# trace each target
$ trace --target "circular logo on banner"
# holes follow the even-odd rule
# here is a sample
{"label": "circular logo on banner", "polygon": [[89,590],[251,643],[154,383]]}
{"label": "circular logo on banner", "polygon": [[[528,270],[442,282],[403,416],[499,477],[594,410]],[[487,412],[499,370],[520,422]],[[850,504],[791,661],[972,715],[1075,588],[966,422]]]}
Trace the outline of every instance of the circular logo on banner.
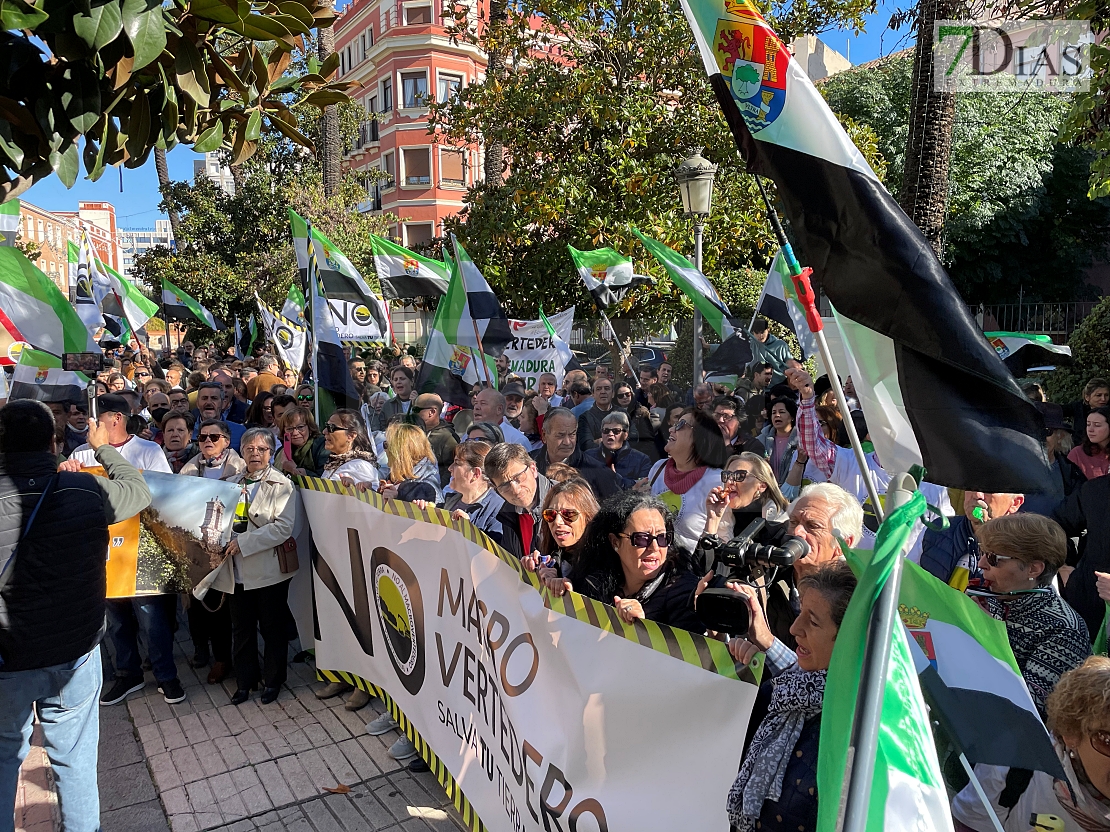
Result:
{"label": "circular logo on banner", "polygon": [[389,657],[405,689],[414,697],[422,687],[425,674],[423,604],[417,577],[399,555],[383,547],[378,547],[373,550],[371,566],[373,585],[379,619],[388,649]]}
{"label": "circular logo on banner", "polygon": [[275,339],[281,347],[287,349],[292,346],[294,339],[294,334],[289,328],[283,325],[279,325],[276,329],[275,334]]}
{"label": "circular logo on banner", "polygon": [[373,324],[373,318],[371,313],[367,306],[361,304],[354,307],[352,314],[352,318],[355,324],[359,326],[367,326]]}
{"label": "circular logo on banner", "polygon": [[20,341],[14,341],[7,347],[7,357],[14,363],[18,363],[22,351],[26,345],[26,342]]}

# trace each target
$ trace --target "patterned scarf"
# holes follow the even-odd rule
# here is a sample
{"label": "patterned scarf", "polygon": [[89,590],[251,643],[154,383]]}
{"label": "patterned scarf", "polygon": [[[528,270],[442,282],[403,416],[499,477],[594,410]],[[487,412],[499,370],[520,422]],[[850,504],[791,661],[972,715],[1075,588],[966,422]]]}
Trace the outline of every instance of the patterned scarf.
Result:
{"label": "patterned scarf", "polygon": [[330,456],[324,468],[323,473],[325,477],[336,470],[344,464],[353,460],[362,460],[373,465],[377,465],[377,457],[372,451],[356,450],[352,450],[343,454],[334,454]]}
{"label": "patterned scarf", "polygon": [[1107,832],[1110,828],[1110,801],[1100,795],[1089,779],[1078,757],[1070,758],[1062,742],[1056,741],[1057,752],[1067,776],[1067,781],[1054,780],[1053,787],[1054,793],[1060,804],[1079,827],[1087,832]]}
{"label": "patterned scarf", "polygon": [[821,713],[827,671],[805,671],[795,667],[772,680],[773,690],[767,714],[754,735],[738,775],[729,793],[726,807],[731,824],[742,832],[749,832],[754,829],[765,801],[776,801],[780,798],[785,772],[806,720]]}

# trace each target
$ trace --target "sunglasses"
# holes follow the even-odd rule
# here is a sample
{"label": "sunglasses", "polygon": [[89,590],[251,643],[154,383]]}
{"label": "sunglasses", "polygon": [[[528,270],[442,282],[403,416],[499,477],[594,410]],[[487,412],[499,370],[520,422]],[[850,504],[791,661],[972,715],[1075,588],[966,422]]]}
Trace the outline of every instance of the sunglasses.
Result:
{"label": "sunglasses", "polygon": [[1091,735],[1090,740],[1092,746],[1095,751],[1104,756],[1110,757],[1110,731],[1096,731]]}
{"label": "sunglasses", "polygon": [[302,402],[306,401],[310,402],[314,401],[314,394],[303,394],[296,397],[297,401]]}
{"label": "sunglasses", "polygon": [[621,391],[616,394],[616,398],[631,398],[633,394],[629,391]]}
{"label": "sunglasses", "polygon": [[678,432],[685,429],[685,428],[692,427],[692,423],[688,422],[684,419],[680,419],[674,426],[672,426],[671,430],[677,433]]}
{"label": "sunglasses", "polygon": [[1001,561],[1016,560],[1017,558],[1010,556],[1004,556],[991,552],[981,551],[980,556],[993,568],[997,568]]}
{"label": "sunglasses", "polygon": [[153,376],[147,372],[137,372],[133,375],[137,378],[150,378]]}
{"label": "sunglasses", "polygon": [[722,471],[721,476],[722,483],[726,484],[731,482],[740,483],[744,482],[750,472],[743,469],[731,471]]}
{"label": "sunglasses", "polygon": [[635,532],[630,534],[621,534],[617,537],[623,537],[628,539],[635,548],[642,549],[648,549],[653,541],[659,549],[667,549],[671,541],[669,535],[665,532],[659,534],[654,536],[647,532]]}
{"label": "sunglasses", "polygon": [[331,423],[326,423],[322,428],[323,433],[342,432],[347,432],[348,429],[342,428],[341,426],[335,425]]}
{"label": "sunglasses", "polygon": [[224,435],[220,433],[202,433],[198,435],[199,442],[207,442],[205,441],[217,442],[224,438]]}
{"label": "sunglasses", "polygon": [[626,430],[623,428],[602,428],[602,435],[618,435],[624,432]]}
{"label": "sunglasses", "polygon": [[567,523],[571,524],[575,522],[580,515],[580,511],[573,509],[561,509],[557,510],[548,508],[542,512],[542,518],[549,523],[553,523],[558,515]]}

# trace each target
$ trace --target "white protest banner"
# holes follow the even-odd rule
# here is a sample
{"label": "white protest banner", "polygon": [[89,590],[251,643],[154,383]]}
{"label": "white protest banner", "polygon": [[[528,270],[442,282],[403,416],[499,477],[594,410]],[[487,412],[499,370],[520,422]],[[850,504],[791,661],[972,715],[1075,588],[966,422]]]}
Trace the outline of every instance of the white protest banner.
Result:
{"label": "white protest banner", "polygon": [[340,341],[383,342],[387,342],[391,339],[388,333],[381,333],[370,309],[365,304],[328,298],[328,302]]}
{"label": "white protest banner", "polygon": [[[510,362],[510,372],[523,377],[525,389],[537,389],[538,378],[544,371],[555,374],[557,386],[561,385],[565,371],[565,358],[561,356],[557,347],[542,320],[527,321],[521,320],[510,320],[510,330],[514,340],[505,350],[504,355]],[[563,342],[569,343],[574,322],[575,306],[547,317]]]}
{"label": "white protest banner", "polygon": [[350,680],[381,694],[473,828],[501,832],[537,832],[554,827],[572,831],[696,829],[702,832],[727,832],[726,798],[738,768],[757,685],[739,680],[724,643],[651,622],[623,625],[611,608],[577,595],[548,600],[521,578],[517,562],[468,523],[452,521],[446,513],[347,489],[333,481],[298,478],[317,550],[313,577],[320,636],[315,642],[317,666],[327,678]]}

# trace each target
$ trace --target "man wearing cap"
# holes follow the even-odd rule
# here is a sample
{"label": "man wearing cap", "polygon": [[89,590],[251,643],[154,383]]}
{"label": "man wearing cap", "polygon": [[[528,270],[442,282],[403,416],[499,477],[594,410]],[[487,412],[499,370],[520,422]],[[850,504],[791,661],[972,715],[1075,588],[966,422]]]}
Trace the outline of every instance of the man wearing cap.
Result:
{"label": "man wearing cap", "polygon": [[530,448],[531,444],[524,435],[505,418],[505,397],[499,392],[490,388],[485,388],[474,397],[473,408],[473,422],[489,422],[500,427],[506,442],[518,444],[525,448]]}
{"label": "man wearing cap", "polygon": [[[176,595],[145,595],[107,601],[107,617],[109,632],[115,648],[117,678],[113,686],[100,697],[101,705],[115,705],[146,686],[137,643],[140,630],[155,677],[166,702],[172,704],[184,701],[186,695],[179,681],[173,654],[173,614],[170,609],[176,609]],[[136,469],[173,474],[163,450],[157,444],[129,434],[126,429],[131,407],[124,397],[114,394],[97,396],[98,423],[107,430],[107,443]],[[60,465],[58,470],[71,471],[99,465],[93,446],[86,444],[75,450],[70,459]]]}
{"label": "man wearing cap", "polygon": [[425,431],[438,464],[441,484],[447,485],[451,475],[448,469],[454,460],[455,449],[459,443],[459,439],[451,423],[444,421],[440,415],[443,409],[443,400],[435,393],[422,393],[415,398],[411,410]]}
{"label": "man wearing cap", "polygon": [[599,446],[602,428],[602,420],[613,408],[613,382],[607,377],[599,375],[595,380],[592,388],[594,403],[592,407],[580,415],[578,429],[578,445],[581,450],[585,451]]}
{"label": "man wearing cap", "polygon": [[522,412],[525,394],[525,389],[522,382],[515,380],[510,380],[501,391],[506,401],[505,418],[515,427],[519,429],[521,412]]}
{"label": "man wearing cap", "polygon": [[[785,371],[790,387],[798,392],[800,397],[797,416],[797,430],[800,448],[826,477],[829,481],[855,496],[864,507],[864,532],[858,548],[871,548],[874,543],[874,533],[878,527],[878,518],[870,504],[865,475],[870,479],[877,493],[884,496],[892,476],[883,467],[874,450],[869,448],[870,437],[862,420],[863,414],[852,416],[865,451],[867,473],[863,473],[853,451],[839,447],[825,436],[819,426],[815,410],[815,396],[812,378],[806,370],[792,366]],[[930,506],[949,517],[955,515],[946,489],[928,482],[921,482],[919,488]],[[923,523],[919,520],[912,531],[906,556],[915,563],[920,561]]]}

